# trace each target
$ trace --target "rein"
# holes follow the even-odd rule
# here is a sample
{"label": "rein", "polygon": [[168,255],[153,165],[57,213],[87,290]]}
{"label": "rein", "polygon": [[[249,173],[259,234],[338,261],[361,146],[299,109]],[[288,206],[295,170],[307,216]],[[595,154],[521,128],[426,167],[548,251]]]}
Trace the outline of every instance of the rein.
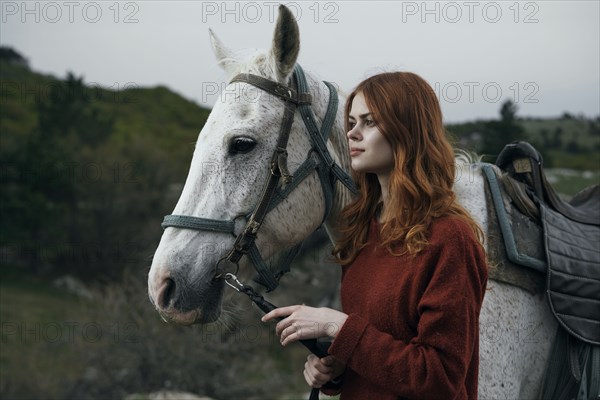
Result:
{"label": "rein", "polygon": [[[292,88],[257,75],[246,73],[236,75],[229,83],[240,82],[247,83],[281,99],[285,102],[285,108],[279,132],[277,144],[270,161],[270,174],[264,185],[259,201],[250,213],[243,213],[231,220],[219,220],[183,215],[166,215],[161,225],[164,230],[169,227],[234,234],[236,239],[231,249],[216,263],[214,279],[226,279],[236,275],[239,268],[239,261],[244,255],[248,256],[257,273],[255,281],[262,285],[270,292],[276,288],[282,275],[289,271],[291,263],[300,250],[302,242],[288,251],[282,264],[275,274],[270,270],[260,253],[255,243],[260,228],[267,214],[291,193],[306,178],[315,170],[318,174],[325,198],[325,210],[321,225],[326,221],[332,207],[335,190],[335,184],[338,180],[353,193],[357,193],[353,180],[332,158],[327,148],[326,144],[337,113],[338,103],[337,91],[331,83],[324,82],[330,93],[327,110],[320,129],[317,124],[311,107],[312,99],[304,73],[300,65],[296,64],[291,80]],[[296,109],[299,110],[312,142],[312,148],[307,158],[294,174],[290,174],[287,164],[287,145]],[[219,266],[223,261],[235,265],[235,271],[229,274]],[[236,221],[242,218],[247,221],[241,232],[236,233]],[[283,178],[283,186],[279,185],[279,180]]]}
{"label": "rein", "polygon": [[[277,308],[276,306],[266,300],[263,296],[256,292],[252,286],[246,285],[239,281],[235,274],[227,273],[224,277],[226,284],[235,290],[248,296],[252,302],[260,308],[265,314]],[[326,357],[328,354],[328,349],[331,342],[325,341],[320,342],[316,339],[303,339],[298,341],[302,344],[315,355],[320,358]],[[312,388],[310,393],[309,400],[318,400],[320,389],[318,388]],[[281,318],[276,318],[277,322],[283,319]],[[233,280],[234,283],[230,283],[229,280]]]}
{"label": "rein", "polygon": [[[236,276],[230,273],[227,273],[224,278],[227,285],[228,285],[235,290],[248,296],[265,314],[277,308],[277,307],[265,299],[264,297],[254,290],[252,286],[244,284],[238,280]],[[319,357],[323,357],[327,356],[327,349],[330,343],[324,342],[319,342],[315,339],[304,339],[299,341],[312,352]],[[229,283],[230,279],[235,283]],[[282,318],[277,318],[278,322]]]}

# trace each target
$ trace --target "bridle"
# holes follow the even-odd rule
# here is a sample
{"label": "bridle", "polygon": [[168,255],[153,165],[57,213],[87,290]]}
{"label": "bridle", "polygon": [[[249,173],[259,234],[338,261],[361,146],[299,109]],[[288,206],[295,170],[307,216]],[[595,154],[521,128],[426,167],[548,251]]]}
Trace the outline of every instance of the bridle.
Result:
{"label": "bridle", "polygon": [[[289,271],[291,263],[301,248],[302,242],[289,250],[277,272],[273,273],[265,263],[255,243],[260,228],[266,215],[291,193],[297,186],[315,170],[319,176],[325,199],[325,210],[321,225],[326,221],[332,207],[337,179],[352,192],[356,194],[356,187],[351,177],[332,158],[326,146],[330,131],[336,117],[338,105],[338,96],[335,87],[330,83],[324,81],[330,92],[327,110],[320,129],[317,125],[311,106],[312,99],[304,73],[300,65],[296,64],[291,80],[290,87],[254,74],[242,73],[235,76],[229,83],[240,82],[247,83],[283,100],[285,104],[285,108],[276,146],[270,161],[270,173],[258,202],[251,213],[241,215],[231,220],[218,220],[182,215],[167,215],[161,224],[162,228],[172,227],[204,231],[230,233],[237,238],[227,254],[218,261],[215,267],[214,279],[224,279],[235,278],[235,274],[239,268],[239,261],[245,254],[249,257],[258,275],[255,280],[270,291],[275,289],[281,276]],[[287,162],[287,145],[296,109],[298,109],[310,136],[312,148],[307,157],[293,175],[289,173]],[[221,268],[220,264],[226,261],[236,265],[236,270],[232,273]],[[244,217],[247,221],[242,231],[236,234],[236,221]],[[283,185],[279,185],[279,180],[283,178]]]}

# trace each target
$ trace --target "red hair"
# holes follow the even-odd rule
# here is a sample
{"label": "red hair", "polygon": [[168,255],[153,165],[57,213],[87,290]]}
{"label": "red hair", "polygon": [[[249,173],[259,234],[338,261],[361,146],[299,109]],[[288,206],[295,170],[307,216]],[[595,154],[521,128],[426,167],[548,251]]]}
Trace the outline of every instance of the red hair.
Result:
{"label": "red hair", "polygon": [[[439,102],[431,86],[418,75],[407,72],[389,72],[373,76],[361,82],[347,98],[345,109],[346,132],[350,130],[348,119],[354,97],[360,92],[364,97],[368,108],[379,130],[391,145],[396,165],[390,175],[388,192],[381,230],[382,244],[394,255],[419,253],[426,247],[428,230],[433,220],[443,216],[454,215],[468,224],[479,241],[483,243],[483,232],[467,211],[459,204],[453,191],[455,172],[454,150],[446,136]],[[376,175],[371,173],[352,173],[359,190],[359,196],[341,211],[340,222],[341,239],[332,252],[340,264],[349,264],[366,244],[368,228],[380,205],[381,189]]]}

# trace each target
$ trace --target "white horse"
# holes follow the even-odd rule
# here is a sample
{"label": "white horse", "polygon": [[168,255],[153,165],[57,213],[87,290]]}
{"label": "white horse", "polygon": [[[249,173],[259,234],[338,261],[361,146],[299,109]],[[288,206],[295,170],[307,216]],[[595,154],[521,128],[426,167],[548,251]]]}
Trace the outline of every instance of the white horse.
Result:
{"label": "white horse", "polygon": [[[252,210],[259,198],[269,170],[269,163],[275,147],[285,102],[243,82],[235,82],[228,85],[215,105],[198,138],[187,180],[173,214],[234,221],[236,230],[240,230],[238,216]],[[479,399],[537,399],[556,326],[543,295],[536,296],[512,285],[490,280],[480,315],[480,352]],[[164,232],[153,259],[148,281],[150,299],[165,320],[182,324],[205,323],[219,319],[225,285],[223,279],[214,279],[215,266],[231,247],[235,239],[231,234],[205,230],[199,231],[169,227]],[[316,173],[312,173],[280,204],[266,216],[255,243],[265,259],[305,239],[321,224],[325,210],[323,190]],[[253,73],[286,86],[296,63],[299,50],[299,32],[293,15],[281,6],[270,52],[257,54],[244,62],[240,61],[210,32],[213,49],[218,61],[230,77],[241,72]],[[486,231],[487,225],[487,209],[482,171],[477,166],[464,164],[457,159],[457,178],[454,189],[460,201]],[[345,98],[340,94],[340,101],[327,147],[334,161],[346,171],[351,167],[343,124],[343,106]],[[300,114],[296,111],[287,147],[291,172],[305,160],[312,147]],[[312,101],[312,109],[319,124],[324,120],[330,90],[316,76],[307,74]],[[330,237],[335,243],[336,233],[333,227],[341,209],[350,201],[350,192],[338,182],[336,186],[332,209],[324,224]],[[246,257],[241,257],[240,270],[251,269]]]}

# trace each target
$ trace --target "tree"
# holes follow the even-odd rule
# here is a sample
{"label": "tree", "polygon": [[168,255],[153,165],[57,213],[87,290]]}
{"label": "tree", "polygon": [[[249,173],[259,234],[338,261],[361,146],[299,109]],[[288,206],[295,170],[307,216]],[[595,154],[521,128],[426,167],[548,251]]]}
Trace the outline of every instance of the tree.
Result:
{"label": "tree", "polygon": [[19,53],[12,48],[4,46],[0,46],[0,61],[7,61],[7,62],[21,65],[28,68],[28,60]]}
{"label": "tree", "polygon": [[[48,276],[69,273],[84,279],[115,281],[127,268],[142,274],[161,233],[160,223],[163,216],[171,212],[176,199],[168,188],[170,183],[183,181],[188,170],[194,141],[210,112],[166,89],[130,89],[120,92],[85,85],[82,78],[70,73],[63,81],[44,76],[17,65],[0,69],[0,79],[3,87],[7,80],[16,87],[39,88],[40,92],[28,93],[27,101],[14,89],[5,91],[0,108],[0,124],[2,128],[2,145],[0,149],[0,226],[0,266],[27,267],[34,273]],[[3,66],[8,65],[6,60],[0,60]]]}
{"label": "tree", "polygon": [[514,123],[517,110],[517,106],[510,100],[508,100],[502,104],[500,111],[501,120],[502,122],[507,124]]}
{"label": "tree", "polygon": [[86,227],[81,226],[79,215],[89,189],[76,171],[77,166],[85,165],[86,149],[94,149],[109,137],[113,129],[113,120],[98,109],[96,105],[89,102],[89,93],[82,80],[69,73],[65,81],[60,81],[49,87],[48,96],[41,96],[36,100],[37,126],[25,139],[22,147],[5,158],[7,163],[17,172],[5,177],[3,183],[6,189],[1,208],[3,231],[3,241],[9,241],[18,253],[17,258],[34,272],[58,268],[67,270],[75,267],[64,260],[73,259],[74,250],[72,242],[86,237]]}
{"label": "tree", "polygon": [[524,139],[524,130],[517,120],[516,115],[518,108],[511,100],[507,100],[502,105],[500,109],[500,120],[495,120],[487,122],[484,127],[482,145],[482,152],[489,157],[494,159],[499,153],[505,145],[514,141]]}

